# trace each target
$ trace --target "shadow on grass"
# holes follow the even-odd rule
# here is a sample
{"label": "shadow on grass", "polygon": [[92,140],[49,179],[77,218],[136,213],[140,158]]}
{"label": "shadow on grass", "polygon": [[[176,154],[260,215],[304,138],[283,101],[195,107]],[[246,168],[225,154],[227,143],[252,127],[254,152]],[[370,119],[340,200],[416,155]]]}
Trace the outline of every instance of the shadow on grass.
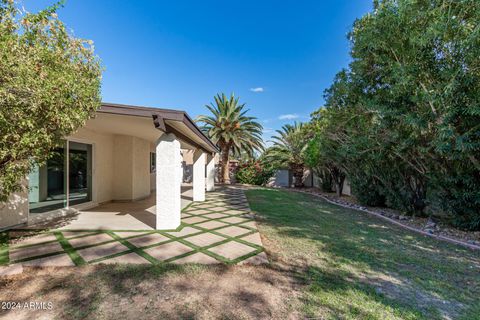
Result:
{"label": "shadow on grass", "polygon": [[[19,301],[54,301],[54,309],[49,314],[46,310],[43,314],[52,318],[73,319],[109,318],[128,319],[132,318],[141,319],[164,318],[170,319],[207,318],[248,319],[267,318],[280,318],[289,311],[286,307],[285,301],[292,295],[292,290],[295,286],[294,277],[267,267],[216,265],[218,266],[188,265],[179,266],[166,264],[152,265],[118,265],[107,265],[87,266],[72,268],[27,268],[23,275],[9,279],[0,279],[0,287],[3,299]],[[2,315],[10,319],[21,318],[16,310],[4,310]],[[42,311],[33,311],[22,318],[42,315]]]}

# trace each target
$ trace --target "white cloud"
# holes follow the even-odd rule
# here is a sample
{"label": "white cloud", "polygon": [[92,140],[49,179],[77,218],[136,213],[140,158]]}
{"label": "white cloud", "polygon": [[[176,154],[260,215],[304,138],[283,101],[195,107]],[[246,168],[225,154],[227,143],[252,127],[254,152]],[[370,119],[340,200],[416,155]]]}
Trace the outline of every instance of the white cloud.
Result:
{"label": "white cloud", "polygon": [[299,115],[295,114],[283,114],[285,115],[281,115],[277,118],[280,120],[291,120],[299,118]]}
{"label": "white cloud", "polygon": [[264,92],[264,88],[262,87],[257,87],[253,88],[250,88],[250,91],[255,93],[259,93]]}

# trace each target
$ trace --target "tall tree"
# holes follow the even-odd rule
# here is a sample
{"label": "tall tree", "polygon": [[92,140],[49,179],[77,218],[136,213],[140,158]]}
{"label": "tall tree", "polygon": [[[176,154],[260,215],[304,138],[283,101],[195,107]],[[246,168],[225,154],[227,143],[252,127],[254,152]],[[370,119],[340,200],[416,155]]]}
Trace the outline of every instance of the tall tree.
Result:
{"label": "tall tree", "polygon": [[245,115],[250,111],[245,108],[245,104],[240,104],[239,99],[232,94],[228,99],[225,94],[217,94],[214,98],[214,103],[205,106],[213,115],[201,115],[195,121],[203,123],[202,130],[209,136],[212,141],[218,145],[221,151],[221,170],[220,177],[223,183],[230,184],[229,163],[230,155],[234,154],[239,156],[247,154],[253,157],[254,152],[263,150],[263,141],[261,137],[263,128],[261,124],[255,120],[258,118]]}
{"label": "tall tree", "polygon": [[43,164],[47,159],[50,151],[66,136],[72,133],[89,119],[100,105],[101,100],[100,95],[101,67],[98,59],[94,54],[92,43],[69,35],[64,25],[57,17],[56,12],[61,2],[37,13],[27,13],[21,10],[21,6],[12,0],[0,0],[0,202],[5,201],[11,193],[22,189],[21,181],[30,171],[34,163]]}
{"label": "tall tree", "polygon": [[451,0],[376,0],[373,11],[356,21],[350,35],[352,60],[348,69],[339,74],[325,96],[328,112],[321,117],[328,116],[328,130],[320,130],[320,140],[337,143],[332,153],[321,153],[323,157],[342,165],[352,184],[352,189],[360,200],[370,204],[384,204],[401,210],[423,214],[441,210],[449,215],[457,226],[480,230],[480,126],[480,27],[480,2],[476,0],[455,1]]}
{"label": "tall tree", "polygon": [[285,167],[292,171],[294,178],[294,183],[295,187],[303,187],[303,177],[305,169],[304,152],[307,146],[308,138],[307,131],[304,123],[295,122],[294,125],[287,124],[283,126],[281,130],[277,130],[277,135],[272,137],[273,146],[266,151],[265,156],[273,164],[278,167]]}

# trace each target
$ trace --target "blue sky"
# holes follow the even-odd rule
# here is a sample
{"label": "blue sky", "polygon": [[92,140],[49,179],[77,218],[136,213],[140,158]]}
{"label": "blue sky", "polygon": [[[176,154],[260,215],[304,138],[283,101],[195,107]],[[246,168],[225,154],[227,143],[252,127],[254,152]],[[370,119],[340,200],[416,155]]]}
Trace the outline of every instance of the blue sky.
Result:
{"label": "blue sky", "polygon": [[[195,1],[72,0],[68,0],[58,14],[76,36],[93,40],[96,52],[101,59],[105,69],[102,86],[103,101],[184,110],[194,117],[206,112],[204,105],[211,102],[217,92],[234,93],[251,109],[251,114],[259,118],[265,128],[265,138],[269,138],[273,130],[293,121],[307,121],[310,113],[323,105],[323,90],[328,87],[336,73],[349,62],[349,45],[346,36],[354,20],[371,10],[371,0],[326,0],[300,1],[280,0]],[[53,2],[44,0],[24,0],[26,10],[35,11]]]}

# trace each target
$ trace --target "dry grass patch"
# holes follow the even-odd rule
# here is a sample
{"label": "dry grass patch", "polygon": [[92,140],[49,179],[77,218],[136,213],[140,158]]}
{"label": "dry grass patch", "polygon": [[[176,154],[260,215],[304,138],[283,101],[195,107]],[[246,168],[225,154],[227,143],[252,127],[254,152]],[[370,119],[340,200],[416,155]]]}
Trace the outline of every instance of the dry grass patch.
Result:
{"label": "dry grass patch", "polygon": [[72,319],[86,318],[125,319],[143,319],[162,318],[183,319],[187,318],[204,319],[220,318],[237,319],[279,318],[294,317],[299,294],[299,286],[288,272],[265,267],[243,266],[200,266],[196,265],[178,266],[142,266],[122,265],[104,266],[100,265],[71,268],[26,268],[23,274],[0,281],[0,301],[40,301],[53,303],[53,309],[48,311],[17,310],[6,312],[0,315],[9,319],[53,318]]}

